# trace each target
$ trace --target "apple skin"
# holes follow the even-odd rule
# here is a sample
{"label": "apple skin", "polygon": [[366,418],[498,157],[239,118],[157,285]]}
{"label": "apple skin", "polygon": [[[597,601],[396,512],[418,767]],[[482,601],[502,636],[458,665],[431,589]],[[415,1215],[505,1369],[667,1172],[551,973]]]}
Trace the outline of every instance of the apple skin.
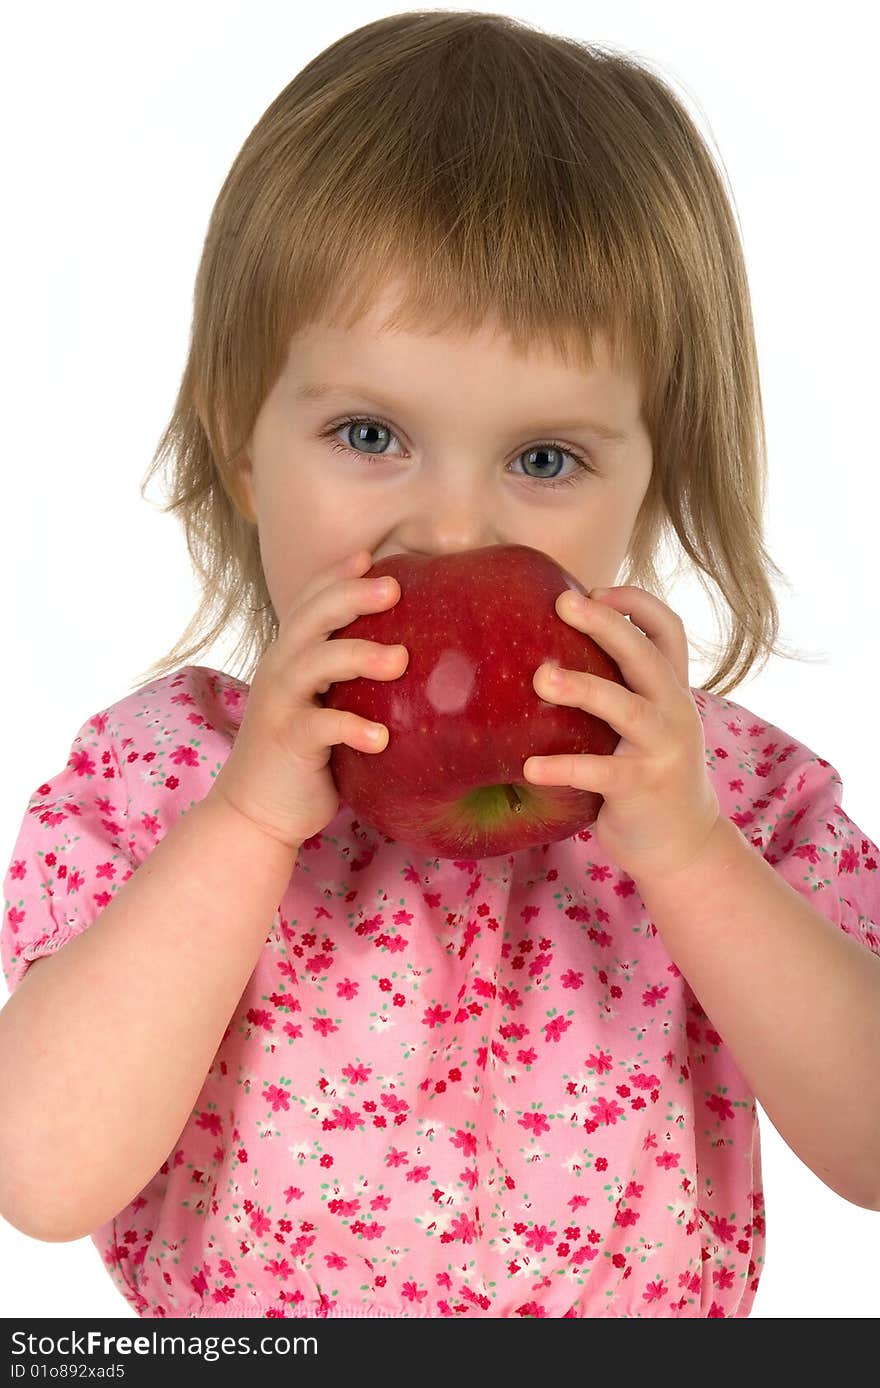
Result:
{"label": "apple skin", "polygon": [[533,672],[546,660],[626,685],[617,664],[587,635],[565,622],[555,611],[556,597],[568,588],[584,593],[582,585],[545,552],[513,543],[438,556],[391,555],[375,563],[365,577],[394,576],[400,584],[400,599],[386,610],[360,615],[331,636],[406,645],[410,658],[402,676],[384,681],[361,677],[334,683],[323,697],[324,706],[347,710],[388,727],[389,740],[383,752],[369,754],[340,743],[331,749],[330,768],[340,795],[356,813],[389,837],[435,858],[474,859],[508,853],[567,838],[594,822],[604,801],[600,794],[567,787],[535,786],[521,776],[527,757],[571,753],[611,754],[621,739],[619,733],[594,714],[546,701],[534,691]]}

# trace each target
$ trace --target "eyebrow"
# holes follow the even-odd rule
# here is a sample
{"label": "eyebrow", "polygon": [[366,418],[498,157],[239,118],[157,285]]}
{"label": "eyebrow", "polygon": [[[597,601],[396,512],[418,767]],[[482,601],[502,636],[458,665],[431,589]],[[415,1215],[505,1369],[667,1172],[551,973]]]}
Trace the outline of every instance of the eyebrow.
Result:
{"label": "eyebrow", "polygon": [[[309,401],[320,400],[333,395],[358,397],[367,400],[373,399],[372,392],[360,386],[340,384],[328,382],[301,383],[293,392],[294,399],[301,401]],[[608,441],[619,442],[626,441],[628,435],[623,431],[613,429],[597,421],[585,420],[575,420],[553,426],[560,429],[585,429]],[[378,400],[374,401],[377,408],[389,408],[388,404],[383,406]]]}

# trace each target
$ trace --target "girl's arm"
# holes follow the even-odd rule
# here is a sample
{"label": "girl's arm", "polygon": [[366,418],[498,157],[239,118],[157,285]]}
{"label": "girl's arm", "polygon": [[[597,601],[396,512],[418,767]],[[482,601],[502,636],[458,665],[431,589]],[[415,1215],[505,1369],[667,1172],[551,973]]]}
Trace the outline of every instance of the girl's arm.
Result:
{"label": "girl's arm", "polygon": [[852,1204],[880,1211],[880,959],[836,927],[784,880],[729,820],[722,816],[698,859],[678,875],[637,881],[641,896],[667,948],[761,1104],[786,1143],[825,1184]]}
{"label": "girl's arm", "polygon": [[92,925],[54,954],[34,963],[0,1013],[0,1213],[25,1234],[51,1242],[83,1238],[124,1208],[158,1171],[184,1129],[230,1019],[257,962],[294,867],[298,852],[261,833],[225,802],[208,795],[173,826]]}

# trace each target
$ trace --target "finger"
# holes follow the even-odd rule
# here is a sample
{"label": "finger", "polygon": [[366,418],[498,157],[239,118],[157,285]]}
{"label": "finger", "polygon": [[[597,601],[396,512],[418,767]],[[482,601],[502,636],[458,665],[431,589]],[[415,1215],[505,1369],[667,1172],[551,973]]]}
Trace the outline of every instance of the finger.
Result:
{"label": "finger", "polygon": [[342,579],[365,575],[372,566],[372,553],[365,548],[354,553],[350,553],[314,574],[300,589],[295,602],[285,615],[285,621],[314,597],[328,587]]}
{"label": "finger", "polygon": [[542,665],[536,672],[533,683],[540,697],[546,701],[569,707],[575,707],[604,720],[622,737],[646,751],[660,731],[661,721],[656,704],[613,681],[591,673],[552,666]]}
{"label": "finger", "polygon": [[614,764],[613,757],[594,754],[560,754],[548,756],[531,756],[523,764],[523,775],[525,780],[532,784],[566,786],[607,796],[614,794],[620,783],[620,766]]}
{"label": "finger", "polygon": [[369,640],[354,638],[345,638],[319,642],[311,648],[296,670],[296,678],[307,693],[327,694],[332,684],[360,678],[390,680],[401,676],[409,660],[409,652],[405,646],[384,644]]}
{"label": "finger", "polygon": [[[300,660],[304,649],[319,641],[333,644],[330,638],[347,627],[358,617],[386,611],[400,599],[400,587],[396,580],[387,576],[380,579],[369,579],[365,577],[340,578],[321,589],[291,613],[289,622],[281,635],[282,645],[289,660]],[[390,582],[391,589],[385,592],[384,584]]]}
{"label": "finger", "polygon": [[373,722],[350,711],[322,707],[309,709],[302,722],[302,742],[296,749],[299,755],[323,757],[327,748],[345,743],[355,751],[374,752],[384,750],[389,742],[389,731],[387,725]]}
{"label": "finger", "polygon": [[557,613],[571,625],[591,636],[617,663],[626,683],[632,691],[656,702],[669,694],[672,685],[688,687],[688,650],[686,633],[679,617],[658,599],[638,588],[626,587],[607,590],[601,599],[588,598],[584,604],[573,601],[580,596],[567,589],[557,600]]}
{"label": "finger", "polygon": [[685,688],[689,688],[689,648],[686,628],[679,614],[658,597],[635,585],[625,585],[597,591],[599,595],[594,600],[631,619],[629,626],[635,626],[642,631],[669,663],[679,683]]}

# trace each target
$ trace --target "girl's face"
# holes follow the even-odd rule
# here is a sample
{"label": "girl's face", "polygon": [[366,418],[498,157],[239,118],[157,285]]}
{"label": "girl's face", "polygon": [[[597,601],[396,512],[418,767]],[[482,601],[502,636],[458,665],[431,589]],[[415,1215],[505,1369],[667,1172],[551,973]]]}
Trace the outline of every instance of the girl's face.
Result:
{"label": "girl's face", "polygon": [[[497,544],[525,544],[546,552],[588,588],[615,585],[652,472],[652,444],[641,420],[638,380],[613,374],[602,342],[591,373],[565,366],[554,353],[513,354],[509,339],[486,329],[471,337],[381,331],[394,302],[384,296],[354,330],[315,325],[293,337],[285,367],[261,408],[234,491],[242,513],[256,523],[267,586],[279,623],[296,603],[304,584],[320,571],[365,547],[376,561],[395,554],[435,556]],[[618,433],[620,438],[602,438],[596,425]],[[345,425],[347,415],[369,424]]]}

